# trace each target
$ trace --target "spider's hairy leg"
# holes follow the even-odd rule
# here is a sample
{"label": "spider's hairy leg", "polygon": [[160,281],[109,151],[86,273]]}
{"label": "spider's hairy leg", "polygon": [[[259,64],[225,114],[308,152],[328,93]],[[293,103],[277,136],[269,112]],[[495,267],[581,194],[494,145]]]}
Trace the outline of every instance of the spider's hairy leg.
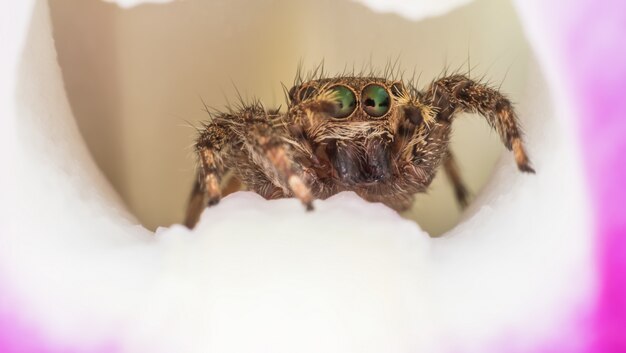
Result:
{"label": "spider's hairy leg", "polygon": [[222,196],[226,196],[230,194],[238,191],[242,189],[242,185],[243,186],[241,182],[238,178],[234,176],[230,176],[227,180],[225,185],[223,185],[221,190]]}
{"label": "spider's hairy leg", "polygon": [[424,95],[427,102],[438,110],[437,119],[450,122],[454,119],[456,113],[461,112],[478,113],[485,117],[489,124],[498,132],[505,147],[513,152],[518,168],[524,172],[534,173],[523,143],[517,116],[509,99],[497,90],[462,75],[453,75],[434,81],[426,91]]}
{"label": "spider's hairy leg", "polygon": [[205,206],[204,201],[205,193],[199,176],[196,177],[194,181],[193,187],[188,200],[188,204],[185,215],[184,224],[187,228],[192,229],[196,225],[203,210]]}
{"label": "spider's hairy leg", "polygon": [[243,139],[253,161],[261,167],[267,175],[268,179],[273,180],[275,185],[287,190],[286,194],[292,194],[297,198],[305,205],[307,210],[312,210],[313,195],[301,176],[301,171],[298,165],[294,160],[293,151],[289,144],[284,141],[283,138],[267,119],[253,119],[251,120],[246,120]]}
{"label": "spider's hairy leg", "polygon": [[227,130],[223,127],[214,123],[206,127],[199,138],[196,147],[201,169],[202,182],[207,198],[207,204],[210,206],[217,204],[221,197],[220,183],[224,172],[224,167],[222,157],[225,141],[227,137]]}
{"label": "spider's hairy leg", "polygon": [[201,213],[205,206],[205,197],[209,206],[217,204],[221,197],[220,182],[224,173],[224,169],[221,154],[227,134],[226,129],[218,124],[212,123],[205,127],[198,139],[196,145],[196,152],[198,156],[200,166],[197,177],[190,195],[184,223],[189,228],[193,228],[197,222]]}
{"label": "spider's hairy leg", "polygon": [[461,177],[458,166],[452,153],[449,149],[444,158],[444,170],[449,181],[451,182],[454,189],[456,199],[461,208],[463,209],[468,206],[468,201],[469,193]]}

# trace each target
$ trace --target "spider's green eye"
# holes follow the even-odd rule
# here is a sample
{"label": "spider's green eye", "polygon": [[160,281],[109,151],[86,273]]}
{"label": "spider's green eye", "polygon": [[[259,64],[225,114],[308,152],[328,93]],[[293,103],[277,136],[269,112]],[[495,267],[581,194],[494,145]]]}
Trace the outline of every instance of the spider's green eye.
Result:
{"label": "spider's green eye", "polygon": [[346,118],[352,114],[356,107],[356,98],[352,90],[344,86],[339,85],[331,88],[330,91],[336,98],[337,106],[334,113],[330,115],[335,118]]}
{"label": "spider's green eye", "polygon": [[389,94],[385,88],[377,84],[369,85],[363,89],[362,96],[361,100],[363,105],[363,108],[367,114],[373,117],[380,117],[384,115],[389,111],[390,107],[390,98]]}

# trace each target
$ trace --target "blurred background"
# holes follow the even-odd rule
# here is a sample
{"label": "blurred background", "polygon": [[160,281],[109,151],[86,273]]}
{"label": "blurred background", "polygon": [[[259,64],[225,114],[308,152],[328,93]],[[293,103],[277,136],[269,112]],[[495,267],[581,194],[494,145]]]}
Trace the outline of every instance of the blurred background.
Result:
{"label": "blurred background", "polygon": [[[246,97],[259,97],[269,108],[284,104],[281,82],[290,86],[300,61],[305,68],[313,68],[323,60],[328,74],[361,67],[384,68],[388,63],[398,61],[399,69],[409,75],[421,76],[420,85],[425,86],[446,68],[466,70],[471,66],[471,77],[482,77],[498,86],[516,102],[525,83],[529,50],[511,4],[500,0],[478,0],[447,15],[414,23],[392,14],[376,15],[358,3],[346,0],[175,1],[166,5],[146,5],[125,9],[97,0],[51,0],[50,5],[56,46],[70,103],[84,138],[101,169],[138,219],[149,229],[181,222],[195,169],[193,150],[195,130],[191,127],[208,118],[201,100],[218,109],[236,98],[235,85]],[[453,150],[457,154],[463,177],[475,195],[488,180],[496,161],[504,150],[497,136],[480,117],[457,120],[454,127]],[[415,220],[432,235],[438,235],[456,225],[460,214],[446,178],[441,172],[428,194],[418,195],[413,209],[404,216]]]}

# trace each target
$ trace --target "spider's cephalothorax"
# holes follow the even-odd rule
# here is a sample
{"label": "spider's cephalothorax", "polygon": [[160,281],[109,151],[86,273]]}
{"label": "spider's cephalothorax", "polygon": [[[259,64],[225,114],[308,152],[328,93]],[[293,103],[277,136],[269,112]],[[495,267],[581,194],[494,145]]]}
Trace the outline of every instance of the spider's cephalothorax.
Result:
{"label": "spider's cephalothorax", "polygon": [[454,75],[435,80],[423,92],[396,80],[372,77],[353,77],[319,78],[297,83],[288,92],[289,103],[285,113],[266,110],[258,101],[227,113],[218,113],[201,131],[195,145],[199,160],[198,177],[191,195],[185,224],[192,228],[206,204],[213,205],[219,201],[225,176],[229,176],[231,185],[241,183],[266,198],[298,197],[310,210],[314,199],[323,199],[341,191],[352,190],[366,200],[381,202],[399,211],[410,207],[414,194],[426,191],[441,164],[453,183],[458,201],[465,206],[468,193],[461,180],[449,147],[451,124],[459,112],[480,113],[498,133],[505,146],[512,151],[519,169],[525,172],[533,172],[523,145],[516,115],[509,100],[495,89],[461,75]]}

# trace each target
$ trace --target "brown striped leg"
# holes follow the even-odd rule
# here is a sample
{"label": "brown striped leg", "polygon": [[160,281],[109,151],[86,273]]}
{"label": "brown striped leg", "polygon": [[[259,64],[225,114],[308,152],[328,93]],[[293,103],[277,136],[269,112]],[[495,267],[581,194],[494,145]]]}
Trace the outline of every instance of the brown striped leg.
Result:
{"label": "brown striped leg", "polygon": [[185,217],[184,223],[187,228],[191,229],[195,226],[199,219],[202,212],[206,206],[204,199],[205,199],[205,194],[204,189],[200,181],[200,176],[196,176],[191,193],[188,200],[188,204]]}
{"label": "brown striped leg", "polygon": [[226,136],[226,129],[219,125],[212,123],[203,130],[197,141],[196,148],[200,168],[189,199],[185,220],[185,225],[190,228],[194,227],[206,205],[214,205],[218,203],[221,197],[220,182],[224,172],[223,162],[220,153],[223,147]]}
{"label": "brown striped leg", "polygon": [[444,159],[444,168],[446,175],[448,179],[451,183],[453,187],[455,194],[456,199],[459,205],[462,209],[466,208],[468,204],[469,193],[461,177],[458,166],[452,153],[448,150]]}
{"label": "brown striped leg", "polygon": [[503,143],[507,149],[512,150],[519,170],[525,172],[534,173],[523,144],[516,114],[509,99],[498,91],[488,86],[474,81],[462,75],[454,75],[439,79],[431,84],[424,94],[426,101],[437,109],[437,119],[452,121],[458,112],[478,113],[485,117],[488,122],[499,134]]}
{"label": "brown striped leg", "polygon": [[226,181],[221,191],[222,195],[222,197],[224,197],[228,195],[241,190],[243,185],[242,184],[240,180],[235,176],[231,176]]}
{"label": "brown striped leg", "polygon": [[307,210],[313,210],[312,202],[313,198],[312,193],[300,175],[301,171],[298,165],[294,162],[292,149],[276,132],[272,126],[268,123],[257,121],[246,129],[245,139],[244,143],[247,147],[253,160],[257,162],[267,174],[268,179],[275,180],[275,184],[287,190],[304,204]]}

